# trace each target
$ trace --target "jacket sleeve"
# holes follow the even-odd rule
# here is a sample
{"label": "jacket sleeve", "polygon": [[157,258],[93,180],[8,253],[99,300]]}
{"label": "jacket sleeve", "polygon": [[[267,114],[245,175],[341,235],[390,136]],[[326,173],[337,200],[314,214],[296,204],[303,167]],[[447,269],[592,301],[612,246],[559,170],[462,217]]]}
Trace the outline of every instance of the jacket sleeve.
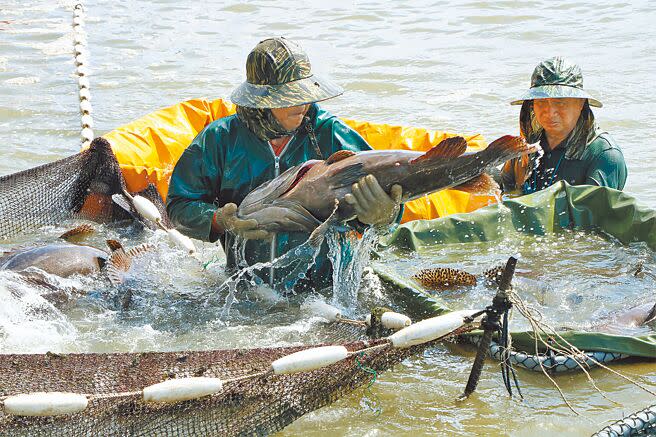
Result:
{"label": "jacket sleeve", "polygon": [[609,187],[619,190],[623,190],[627,176],[627,169],[622,152],[617,148],[611,148],[604,151],[592,161],[588,168],[586,175],[586,180],[585,184]]}
{"label": "jacket sleeve", "polygon": [[200,133],[183,153],[175,167],[170,182],[166,205],[169,217],[178,230],[190,237],[205,241],[216,241],[218,235],[211,235],[211,227],[213,216],[217,208],[214,202],[219,192],[222,169],[218,161],[218,146],[215,133],[209,127]]}

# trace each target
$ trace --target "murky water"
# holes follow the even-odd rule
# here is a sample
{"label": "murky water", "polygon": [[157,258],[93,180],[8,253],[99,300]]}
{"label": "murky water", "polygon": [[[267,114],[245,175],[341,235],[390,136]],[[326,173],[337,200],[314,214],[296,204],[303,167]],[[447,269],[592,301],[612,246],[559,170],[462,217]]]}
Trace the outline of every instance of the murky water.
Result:
{"label": "murky water", "polygon": [[[310,54],[315,72],[332,78],[347,90],[344,96],[325,103],[332,112],[348,118],[469,133],[478,131],[489,139],[517,131],[518,110],[507,102],[524,91],[536,62],[561,53],[582,65],[586,85],[606,106],[594,111],[601,126],[611,132],[623,149],[630,172],[626,189],[648,207],[656,208],[656,194],[650,188],[656,150],[650,146],[656,126],[656,101],[652,84],[656,61],[656,8],[649,2],[536,1],[466,2],[317,2],[263,1],[242,3],[159,1],[148,2],[100,1],[86,5],[95,129],[99,135],[160,107],[195,97],[226,97],[243,78],[245,56],[258,40],[276,34],[298,39]],[[103,228],[93,242],[100,248],[106,235],[137,244],[142,238],[157,244],[158,250],[137,263],[141,280],[132,311],[120,311],[120,298],[100,280],[71,279],[71,286],[97,291],[61,313],[52,311],[51,323],[25,320],[26,310],[3,304],[3,351],[167,350],[292,344],[320,340],[319,324],[285,300],[262,290],[239,300],[227,321],[216,318],[225,297],[210,293],[225,279],[219,268],[202,269],[202,264],[170,251],[163,235],[134,236],[132,228]],[[598,385],[624,406],[614,406],[597,394],[580,374],[557,379],[582,416],[573,416],[547,381],[540,375],[520,372],[525,402],[506,399],[496,365],[487,366],[477,395],[463,404],[455,401],[464,386],[474,351],[465,346],[438,347],[385,373],[372,388],[384,410],[378,418],[363,405],[361,391],[294,423],[283,435],[530,435],[543,434],[582,435],[598,429],[605,422],[653,403],[655,399],[602,370],[593,373]],[[77,86],[73,76],[71,20],[73,1],[0,1],[0,175],[73,154],[78,150]],[[502,242],[440,246],[428,255],[393,258],[388,263],[409,274],[421,267],[437,264],[464,267],[476,273],[521,251],[527,296],[557,323],[585,326],[588,321],[652,297],[654,280],[629,275],[639,260],[654,269],[653,253],[640,246],[622,247],[595,235],[564,233],[553,236],[510,239]],[[445,294],[442,298],[454,307],[474,307],[488,301],[490,294],[483,286]],[[656,373],[651,363],[628,363],[617,367],[653,386]],[[208,244],[200,250],[203,263],[216,257],[216,249]],[[41,234],[9,243],[1,248],[44,238]],[[64,228],[43,230],[51,239]],[[530,287],[531,281],[550,284],[550,288]],[[6,285],[14,280],[2,275],[0,281]]]}

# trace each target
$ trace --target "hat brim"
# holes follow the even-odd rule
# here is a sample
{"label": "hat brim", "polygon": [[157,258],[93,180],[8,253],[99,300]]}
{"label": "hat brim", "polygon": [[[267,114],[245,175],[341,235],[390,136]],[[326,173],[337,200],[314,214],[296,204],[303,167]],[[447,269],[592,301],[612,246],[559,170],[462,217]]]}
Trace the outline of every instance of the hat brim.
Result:
{"label": "hat brim", "polygon": [[341,87],[327,80],[319,79],[315,74],[306,78],[278,85],[256,85],[246,82],[243,83],[234,90],[230,98],[233,103],[240,106],[252,108],[283,108],[297,106],[326,100],[341,95],[344,91]]}
{"label": "hat brim", "polygon": [[509,103],[512,105],[521,105],[526,100],[531,100],[553,98],[577,98],[588,99],[590,106],[602,108],[603,104],[588,93],[582,89],[564,85],[545,85],[531,88],[520,98]]}

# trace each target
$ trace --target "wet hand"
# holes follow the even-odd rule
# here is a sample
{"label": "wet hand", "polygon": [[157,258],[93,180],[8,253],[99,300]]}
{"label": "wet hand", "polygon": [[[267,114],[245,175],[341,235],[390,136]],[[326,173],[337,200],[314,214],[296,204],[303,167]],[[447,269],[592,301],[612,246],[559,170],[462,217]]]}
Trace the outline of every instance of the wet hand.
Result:
{"label": "wet hand", "polygon": [[226,232],[230,232],[245,239],[267,239],[271,237],[270,233],[264,229],[260,229],[257,220],[251,219],[240,219],[237,215],[238,206],[233,203],[229,203],[218,209],[213,216],[212,226],[218,233],[222,234]]}
{"label": "wet hand", "polygon": [[364,224],[375,225],[386,225],[392,223],[398,215],[400,208],[400,203],[402,195],[402,187],[399,185],[392,185],[389,196],[382,188],[376,178],[372,175],[367,175],[352,185],[352,193],[347,194],[344,199],[348,203],[354,207],[358,220]]}

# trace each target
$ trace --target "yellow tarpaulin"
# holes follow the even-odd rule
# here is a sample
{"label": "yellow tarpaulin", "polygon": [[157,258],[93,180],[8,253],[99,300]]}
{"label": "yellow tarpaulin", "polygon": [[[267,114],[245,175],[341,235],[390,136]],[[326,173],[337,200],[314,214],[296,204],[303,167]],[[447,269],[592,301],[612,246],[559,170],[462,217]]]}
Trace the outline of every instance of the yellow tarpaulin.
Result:
{"label": "yellow tarpaulin", "polygon": [[[193,99],[154,112],[103,135],[110,143],[120,165],[129,190],[134,192],[144,190],[150,182],[156,186],[163,199],[167,197],[169,180],[175,164],[185,149],[202,129],[214,120],[235,113],[235,106],[220,99],[212,101],[204,99]],[[444,139],[458,134],[348,120],[344,120],[347,124],[360,133],[374,149],[398,149],[426,151]],[[430,219],[461,212],[467,212],[495,202],[494,198],[487,196],[473,196],[467,193],[455,190],[445,190],[408,203],[407,202],[402,222],[419,219]],[[480,135],[465,136],[470,150],[479,150],[488,146]]]}

